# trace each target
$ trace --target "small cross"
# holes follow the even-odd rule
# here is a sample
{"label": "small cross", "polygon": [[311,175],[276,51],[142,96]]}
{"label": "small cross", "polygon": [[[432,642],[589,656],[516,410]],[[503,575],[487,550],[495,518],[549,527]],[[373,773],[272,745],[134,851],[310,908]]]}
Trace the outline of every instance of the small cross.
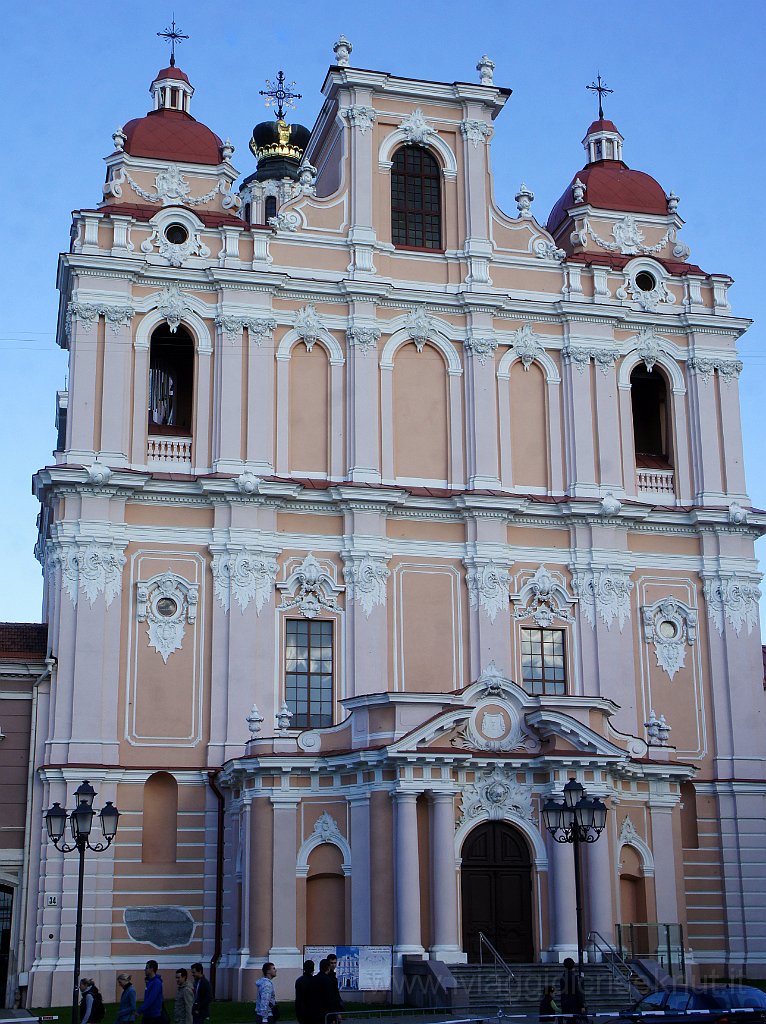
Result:
{"label": "small cross", "polygon": [[176,42],[181,42],[188,39],[188,35],[184,34],[177,30],[173,13],[173,19],[170,28],[166,28],[165,32],[158,32],[157,35],[164,38],[171,43],[171,48],[170,67],[175,66],[175,48]]}
{"label": "small cross", "polygon": [[286,109],[295,108],[295,100],[303,98],[301,94],[292,91],[296,82],[286,83],[284,74],[281,69],[276,75],[276,85],[272,84],[270,80],[266,80],[267,89],[259,91],[262,96],[266,97],[266,106],[275,106],[277,119],[282,120]]}
{"label": "small cross", "polygon": [[603,107],[603,96],[606,94],[611,94],[615,91],[607,86],[602,80],[599,72],[596,82],[586,86],[586,89],[598,93],[599,101],[599,119],[603,120],[604,116]]}

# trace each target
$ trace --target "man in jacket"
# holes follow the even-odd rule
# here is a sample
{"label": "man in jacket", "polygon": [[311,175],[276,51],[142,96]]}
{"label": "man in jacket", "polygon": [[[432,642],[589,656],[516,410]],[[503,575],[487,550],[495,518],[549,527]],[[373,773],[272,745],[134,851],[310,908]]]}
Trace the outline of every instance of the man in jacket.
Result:
{"label": "man in jacket", "polygon": [[158,972],[158,965],[156,960],[147,960],[145,970],[145,986],[144,999],[140,1009],[144,1024],[159,1024],[162,1018],[164,996],[162,979]]}
{"label": "man in jacket", "polygon": [[212,990],[209,980],[205,977],[202,964],[198,962],[191,965],[193,983],[194,1001],[192,1008],[192,1024],[203,1024],[210,1016],[210,1005],[212,1001]]}
{"label": "man in jacket", "polygon": [[325,1024],[317,1020],[314,975],[315,963],[311,960],[306,960],[303,965],[303,973],[295,982],[295,1013],[298,1024]]}
{"label": "man in jacket", "polygon": [[194,1000],[194,995],[192,987],[188,982],[188,973],[184,968],[180,968],[175,972],[176,986],[177,985],[174,1008],[174,1024],[192,1024],[192,1008]]}

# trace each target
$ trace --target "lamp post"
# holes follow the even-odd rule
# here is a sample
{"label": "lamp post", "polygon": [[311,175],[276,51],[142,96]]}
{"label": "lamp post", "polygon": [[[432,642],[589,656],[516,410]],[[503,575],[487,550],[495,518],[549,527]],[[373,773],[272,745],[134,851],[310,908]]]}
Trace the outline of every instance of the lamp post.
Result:
{"label": "lamp post", "polygon": [[[108,800],[98,815],[104,840],[92,843],[90,839],[94,818],[97,812],[92,808],[96,792],[86,779],[75,792],[76,807],[70,813],[57,802],[53,803],[44,816],[49,839],[60,852],[67,853],[77,850],[79,856],[75,940],[73,990],[71,1024],[79,1024],[79,983],[82,936],[82,912],[84,881],[84,864],[86,847],[95,852],[104,851],[111,845],[117,830],[120,811]],[[63,839],[68,819],[73,841],[69,844]]]}
{"label": "lamp post", "polygon": [[571,843],[574,849],[576,918],[578,953],[578,972],[582,969],[584,944],[583,933],[581,880],[581,860],[580,847],[582,843],[596,843],[606,824],[607,806],[598,798],[589,798],[583,786],[575,779],[570,779],[564,787],[562,801],[548,799],[542,809],[543,820],[546,828],[557,843]]}

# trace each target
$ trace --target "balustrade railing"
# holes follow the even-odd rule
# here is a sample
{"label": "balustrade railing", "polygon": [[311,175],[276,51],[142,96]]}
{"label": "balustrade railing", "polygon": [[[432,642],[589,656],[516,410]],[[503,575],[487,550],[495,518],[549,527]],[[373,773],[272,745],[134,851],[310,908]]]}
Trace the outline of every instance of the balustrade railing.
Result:
{"label": "balustrade railing", "polygon": [[636,468],[637,489],[639,493],[645,493],[675,495],[675,489],[674,474],[672,470],[662,470],[647,468]]}
{"label": "balustrade railing", "polygon": [[149,436],[147,443],[147,462],[153,464],[182,466],[186,468],[190,467],[192,458],[192,439],[187,437],[165,436]]}

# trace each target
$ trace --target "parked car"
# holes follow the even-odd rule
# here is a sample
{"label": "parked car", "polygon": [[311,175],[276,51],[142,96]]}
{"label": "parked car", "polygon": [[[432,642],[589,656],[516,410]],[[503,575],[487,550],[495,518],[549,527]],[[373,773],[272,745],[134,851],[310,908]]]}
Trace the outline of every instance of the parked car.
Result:
{"label": "parked car", "polygon": [[[669,1024],[676,1018],[680,1024],[698,1019],[724,1024],[735,1017],[742,1024],[746,1021],[756,1024],[766,1024],[766,993],[752,986],[715,984],[694,986],[677,986],[649,994],[639,1001],[626,1016],[624,1020],[635,1021],[640,1020],[642,1014],[663,1014],[663,1024]],[[704,1016],[698,1011],[708,1011]]]}

